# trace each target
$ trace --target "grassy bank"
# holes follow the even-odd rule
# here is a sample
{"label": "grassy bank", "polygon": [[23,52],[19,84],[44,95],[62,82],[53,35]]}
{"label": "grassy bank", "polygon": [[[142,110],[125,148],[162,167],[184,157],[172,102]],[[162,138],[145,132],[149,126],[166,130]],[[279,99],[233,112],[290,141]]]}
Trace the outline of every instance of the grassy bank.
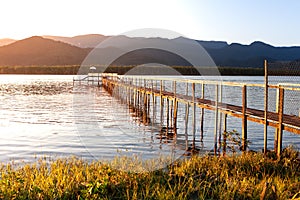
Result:
{"label": "grassy bank", "polygon": [[74,158],[54,160],[48,166],[44,159],[36,163],[19,167],[8,164],[1,167],[0,194],[0,199],[11,199],[15,198],[20,199],[261,199],[293,199],[300,198],[300,162],[298,152],[287,149],[280,160],[275,160],[271,158],[265,158],[261,153],[247,153],[237,156],[215,157],[210,156],[198,157],[176,162],[171,165],[166,169],[151,172],[137,173],[133,173],[115,170],[111,165],[98,162],[88,163],[79,159]]}

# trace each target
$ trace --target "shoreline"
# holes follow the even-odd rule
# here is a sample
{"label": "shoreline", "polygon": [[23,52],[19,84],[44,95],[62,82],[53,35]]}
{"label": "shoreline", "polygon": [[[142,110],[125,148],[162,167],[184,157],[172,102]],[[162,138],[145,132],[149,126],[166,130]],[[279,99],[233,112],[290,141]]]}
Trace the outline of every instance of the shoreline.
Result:
{"label": "shoreline", "polygon": [[[77,75],[80,68],[80,74],[85,74],[89,73],[89,67],[91,66],[82,67],[79,65],[57,65],[53,66],[34,65],[30,66],[0,66],[0,74],[28,74],[51,75],[49,74],[58,75]],[[215,73],[216,69],[209,67],[202,67],[201,69],[208,73],[206,75],[213,75],[230,76],[264,76],[264,69],[260,68],[252,67],[254,68],[246,67],[248,68],[240,67],[218,67],[218,74]],[[97,66],[97,71],[94,73],[100,72],[124,74],[133,69],[136,66],[109,66],[108,68],[101,66]],[[198,70],[192,66],[170,66],[176,71],[173,71],[182,75],[200,75]],[[300,70],[280,70],[278,69],[274,70],[270,69],[269,74],[270,76],[274,75],[279,76],[300,76]],[[154,71],[154,76],[157,71],[164,71],[159,67],[144,67],[145,72],[149,72]],[[169,75],[167,74],[160,74],[163,75]],[[138,70],[141,72],[141,69]],[[152,69],[155,68],[155,70]]]}

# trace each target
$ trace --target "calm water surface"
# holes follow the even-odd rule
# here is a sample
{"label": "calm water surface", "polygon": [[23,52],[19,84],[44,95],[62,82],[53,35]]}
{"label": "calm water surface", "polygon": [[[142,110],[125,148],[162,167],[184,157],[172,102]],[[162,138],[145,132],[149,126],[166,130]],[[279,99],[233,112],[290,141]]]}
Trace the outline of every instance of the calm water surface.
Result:
{"label": "calm water surface", "polygon": [[[73,88],[72,81],[73,76],[21,75],[0,75],[0,162],[7,162],[12,160],[30,162],[41,156],[61,157],[73,155],[89,160],[102,159],[111,159],[117,155],[140,155],[146,158],[153,158],[159,155],[183,155],[185,146],[184,125],[184,106],[180,105],[178,120],[179,126],[177,138],[164,138],[160,136],[158,128],[141,124],[137,118],[129,110],[127,106],[122,104],[117,100],[109,96],[102,88],[78,86]],[[212,150],[212,142],[214,125],[213,112],[206,111],[204,143],[200,144],[198,134],[195,143],[205,151]],[[263,125],[248,122],[249,126],[248,132],[251,149],[258,150],[263,149]],[[287,92],[285,98],[288,103],[285,109],[285,113],[299,115],[300,94],[296,92]],[[248,88],[248,107],[263,108],[263,88]],[[228,103],[241,104],[241,90],[238,86],[234,89],[223,87],[222,101]],[[263,83],[263,77],[222,77],[222,81],[230,81]],[[284,131],[284,145],[293,144],[300,148],[300,137]],[[285,82],[300,83],[300,77],[270,77],[271,83]],[[229,129],[240,131],[241,120],[229,117],[228,121]],[[271,100],[276,95],[276,91],[270,90],[270,110],[275,110],[275,102]],[[269,127],[269,146],[272,148],[274,129]],[[206,93],[208,98],[214,99],[214,89],[208,87]],[[189,77],[200,79],[204,77]],[[199,133],[199,127],[196,132]]]}

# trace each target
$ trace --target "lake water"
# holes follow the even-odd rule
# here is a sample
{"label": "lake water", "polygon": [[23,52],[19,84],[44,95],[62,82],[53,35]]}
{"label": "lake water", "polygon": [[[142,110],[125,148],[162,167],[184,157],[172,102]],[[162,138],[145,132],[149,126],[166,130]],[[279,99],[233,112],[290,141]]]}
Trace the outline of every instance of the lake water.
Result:
{"label": "lake water", "polygon": [[[39,75],[0,75],[0,162],[19,161],[30,162],[41,156],[62,157],[74,155],[88,160],[111,159],[118,155],[139,155],[145,158],[154,158],[160,155],[171,155],[181,156],[185,151],[184,118],[183,105],[180,106],[178,118],[179,130],[176,138],[163,138],[159,135],[159,131],[156,127],[144,125],[129,111],[128,107],[109,95],[103,88],[79,86],[73,87],[72,82],[73,76]],[[204,144],[199,143],[199,127],[197,127],[196,145],[202,148],[202,152],[212,150],[213,145],[212,141],[214,125],[213,112],[207,111],[205,121]],[[248,137],[251,143],[249,148],[260,151],[263,147],[263,125],[249,122]],[[299,108],[300,96],[299,92],[286,92],[284,99],[288,102],[284,113],[299,115]],[[250,107],[262,109],[264,104],[263,95],[263,88],[248,88],[248,106]],[[241,104],[241,88],[230,89],[223,87],[223,102]],[[263,77],[222,77],[223,81],[263,83]],[[300,136],[284,131],[284,146],[291,144],[300,147]],[[300,77],[270,77],[270,83],[286,82],[293,83],[300,83]],[[228,130],[241,130],[241,119],[228,117]],[[269,128],[269,135],[268,146],[273,149],[274,128]],[[214,79],[217,77],[184,77],[196,79]],[[214,98],[214,93],[207,88],[207,97]],[[275,110],[275,102],[271,100],[269,104],[270,110]],[[270,99],[276,96],[276,90],[270,90]]]}

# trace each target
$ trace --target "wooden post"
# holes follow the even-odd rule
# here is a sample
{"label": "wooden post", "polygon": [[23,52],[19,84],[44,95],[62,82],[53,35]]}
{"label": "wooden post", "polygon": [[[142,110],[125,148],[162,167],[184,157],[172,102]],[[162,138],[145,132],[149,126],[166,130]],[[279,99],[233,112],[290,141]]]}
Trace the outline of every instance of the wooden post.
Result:
{"label": "wooden post", "polygon": [[148,109],[148,101],[146,92],[145,91],[143,92],[144,106],[143,105],[144,109],[142,110],[143,114],[143,121],[146,125],[148,122],[147,118],[148,116],[147,117]]}
{"label": "wooden post", "polygon": [[[277,154],[278,148],[278,142],[279,128],[278,130],[279,125],[275,130],[274,141],[274,152],[276,152]],[[279,104],[280,98],[279,91],[280,85],[278,85],[276,91],[276,112],[278,115],[279,117]],[[278,120],[278,126],[279,124],[279,118]]]}
{"label": "wooden post", "polygon": [[162,94],[163,86],[163,82],[164,81],[160,80],[160,110],[161,108],[160,112],[161,110],[160,115],[160,127],[162,131],[163,125],[164,120],[163,117],[164,103]]}
{"label": "wooden post", "polygon": [[174,82],[173,80],[173,87],[174,99],[176,98],[176,91],[177,93],[176,89],[177,91],[176,85],[177,85],[175,80]]}
{"label": "wooden post", "polygon": [[170,119],[170,123],[169,121],[170,128],[173,124],[173,110],[174,104],[173,106],[174,102],[174,98],[173,101],[171,98],[170,101],[170,113],[169,111]]}
{"label": "wooden post", "polygon": [[151,94],[153,94],[153,80],[151,80]]}
{"label": "wooden post", "polygon": [[152,93],[152,127],[153,127],[156,120],[156,95],[155,97],[154,93]]}
{"label": "wooden post", "polygon": [[219,88],[217,83],[215,86],[215,123],[214,138],[214,155],[217,155],[217,141],[218,125],[218,104]]}
{"label": "wooden post", "polygon": [[146,94],[147,96],[147,124],[151,123],[150,122],[150,94]]}
{"label": "wooden post", "polygon": [[223,156],[227,155],[226,154],[227,142],[227,114],[224,114],[224,122],[223,127],[224,125],[223,136]]}
{"label": "wooden post", "polygon": [[136,111],[138,104],[138,99],[137,88],[138,82],[137,78],[135,78],[135,82],[134,95],[134,99],[135,99],[134,104],[134,108]]}
{"label": "wooden post", "polygon": [[133,107],[135,110],[136,106],[136,89],[133,89]]}
{"label": "wooden post", "polygon": [[188,101],[186,105],[185,118],[185,136],[186,146],[186,150],[188,150],[188,128],[189,114],[189,105]]}
{"label": "wooden post", "polygon": [[177,134],[177,117],[178,107],[178,103],[177,99],[174,99],[174,111],[173,118],[174,116],[173,125],[173,129],[175,134]]}
{"label": "wooden post", "polygon": [[169,98],[166,99],[166,105],[167,103],[166,107],[167,105],[166,112],[166,135],[168,133],[169,125],[169,118],[170,120],[169,116],[169,112],[170,114],[169,109]]}
{"label": "wooden post", "polygon": [[264,154],[268,153],[267,152],[267,135],[268,119],[268,69],[267,60],[264,60],[264,64],[265,80],[265,92],[264,107],[265,111],[264,109]]}
{"label": "wooden post", "polygon": [[279,89],[279,95],[278,112],[278,143],[277,156],[279,159],[282,149],[282,141],[283,125],[282,127],[283,119],[284,102],[284,90],[281,86]]}
{"label": "wooden post", "polygon": [[140,91],[137,90],[137,109],[141,108],[140,107]]}
{"label": "wooden post", "polygon": [[195,83],[192,83],[192,107],[193,105],[192,110],[192,125],[193,129],[192,127],[193,140],[192,144],[193,150],[195,147],[195,141],[196,137],[195,139],[196,127],[196,110],[195,95]]}
{"label": "wooden post", "polygon": [[[204,108],[201,108],[200,123],[200,141],[203,142],[204,126]],[[201,98],[204,99],[205,91],[204,81],[203,83],[202,81],[202,94]]]}
{"label": "wooden post", "polygon": [[246,85],[243,85],[242,90],[242,113],[243,117],[242,118],[242,151],[246,151],[247,145],[247,118],[246,114],[247,102],[247,89]]}
{"label": "wooden post", "polygon": [[[186,103],[185,119],[185,136],[186,146],[186,150],[188,150],[188,129],[189,113],[189,102]],[[188,95],[188,81],[186,84],[186,95]]]}
{"label": "wooden post", "polygon": [[174,111],[173,116],[173,128],[175,135],[177,132],[177,115],[178,103],[176,97],[176,81],[173,82],[174,86],[173,88],[174,94],[174,109],[173,113]]}
{"label": "wooden post", "polygon": [[[219,133],[218,142],[219,147],[218,148],[218,152],[220,153],[221,146],[222,144],[221,145],[222,133],[222,127],[221,129],[222,125],[222,112],[219,112],[219,131],[218,135]],[[222,84],[220,84],[219,93],[219,102],[222,103]]]}

